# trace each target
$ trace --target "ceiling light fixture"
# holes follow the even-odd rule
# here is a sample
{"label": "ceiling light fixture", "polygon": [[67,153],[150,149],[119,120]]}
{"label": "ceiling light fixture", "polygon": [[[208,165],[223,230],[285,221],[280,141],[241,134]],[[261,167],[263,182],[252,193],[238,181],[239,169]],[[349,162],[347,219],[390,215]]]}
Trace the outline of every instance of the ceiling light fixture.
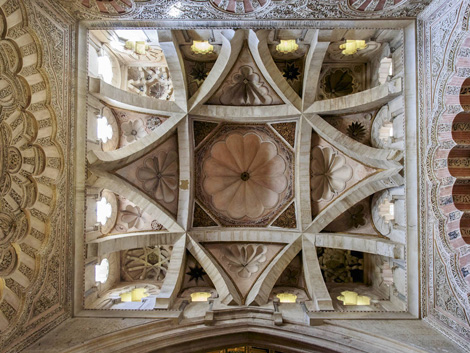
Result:
{"label": "ceiling light fixture", "polygon": [[277,45],[276,48],[277,51],[284,54],[288,54],[296,51],[299,47],[295,39],[291,39],[293,40],[280,40],[280,44]]}
{"label": "ceiling light fixture", "polygon": [[346,43],[339,46],[339,48],[343,50],[342,54],[347,56],[356,54],[358,50],[362,50],[367,48],[367,45],[365,40],[346,40]]}
{"label": "ceiling light fixture", "polygon": [[207,54],[212,53],[214,48],[213,45],[209,44],[209,41],[198,41],[194,40],[192,45],[191,48],[192,52],[196,54]]}

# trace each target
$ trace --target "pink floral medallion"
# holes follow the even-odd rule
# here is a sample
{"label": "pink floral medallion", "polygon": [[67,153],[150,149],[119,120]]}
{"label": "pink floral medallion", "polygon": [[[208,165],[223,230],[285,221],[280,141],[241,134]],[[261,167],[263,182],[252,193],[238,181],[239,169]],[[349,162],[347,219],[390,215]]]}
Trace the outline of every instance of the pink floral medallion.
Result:
{"label": "pink floral medallion", "polygon": [[275,140],[261,131],[240,128],[225,133],[206,148],[201,165],[202,179],[200,185],[200,194],[210,210],[220,217],[223,224],[225,219],[234,225],[265,223],[269,216],[285,203],[286,197],[292,194],[292,165],[293,157],[289,154],[289,150],[279,141]]}

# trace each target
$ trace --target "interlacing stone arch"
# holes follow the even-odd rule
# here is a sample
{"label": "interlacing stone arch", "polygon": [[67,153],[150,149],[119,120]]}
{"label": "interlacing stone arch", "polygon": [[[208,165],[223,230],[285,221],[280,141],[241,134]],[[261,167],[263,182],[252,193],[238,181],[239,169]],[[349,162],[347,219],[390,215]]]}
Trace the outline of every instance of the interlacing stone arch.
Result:
{"label": "interlacing stone arch", "polygon": [[[161,114],[170,117],[163,124],[131,144],[112,151],[102,151],[98,147],[88,151],[89,169],[94,176],[92,187],[108,189],[130,200],[146,212],[151,212],[174,240],[160,243],[173,246],[168,273],[156,301],[159,308],[169,309],[178,295],[185,267],[175,265],[184,263],[185,248],[203,268],[215,287],[222,304],[263,305],[268,302],[272,289],[281,274],[301,251],[310,311],[333,310],[332,301],[322,275],[317,256],[317,246],[367,252],[396,259],[404,259],[404,245],[384,237],[321,234],[327,225],[360,201],[383,190],[404,185],[402,167],[403,151],[373,148],[354,140],[325,121],[322,115],[357,113],[366,99],[366,109],[379,108],[403,94],[403,77],[396,77],[382,85],[349,96],[318,101],[307,86],[318,80],[321,71],[317,61],[325,56],[325,43],[318,42],[318,30],[307,30],[308,49],[302,98],[289,84],[274,62],[268,47],[268,31],[230,30],[218,35],[218,56],[210,69],[198,83],[198,88],[189,98],[185,87],[184,66],[177,32],[158,30],[160,42],[172,79],[175,101],[168,101],[129,95],[97,78],[89,77],[89,99],[124,103],[135,112]],[[173,139],[178,140],[173,150],[179,154],[177,212],[172,212],[162,199],[148,193],[142,183],[163,175],[155,164],[151,172],[143,171],[136,177],[132,175],[152,154],[164,152]],[[159,234],[150,232],[140,236],[119,234],[92,241],[93,252],[100,257],[108,252],[153,245]],[[320,141],[324,155],[322,161],[330,166],[315,175],[323,176],[322,186],[311,185],[311,173],[313,140]],[[293,229],[283,229],[275,226],[275,221],[291,204],[293,198],[296,211]],[[194,227],[193,212],[195,208],[206,217],[207,227]],[[195,139],[195,121],[207,132]],[[318,187],[325,188],[313,202],[311,190]],[[223,95],[232,90],[245,92],[239,97]],[[318,201],[320,205],[314,215],[311,204]],[[364,171],[360,177],[353,171],[358,168]],[[264,244],[280,244],[267,250]],[[234,241],[248,245],[230,246]],[[265,105],[266,101],[278,103]]]}

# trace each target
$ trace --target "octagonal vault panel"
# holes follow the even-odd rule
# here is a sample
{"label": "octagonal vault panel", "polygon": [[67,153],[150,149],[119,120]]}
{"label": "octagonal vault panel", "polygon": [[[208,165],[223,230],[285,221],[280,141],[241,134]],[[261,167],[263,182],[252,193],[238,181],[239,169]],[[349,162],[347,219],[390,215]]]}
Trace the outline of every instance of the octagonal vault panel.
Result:
{"label": "octagonal vault panel", "polygon": [[269,125],[259,124],[247,125],[223,124],[196,152],[196,198],[212,215],[222,226],[267,226],[285,207],[292,200],[294,193],[294,154],[291,148],[277,136]]}

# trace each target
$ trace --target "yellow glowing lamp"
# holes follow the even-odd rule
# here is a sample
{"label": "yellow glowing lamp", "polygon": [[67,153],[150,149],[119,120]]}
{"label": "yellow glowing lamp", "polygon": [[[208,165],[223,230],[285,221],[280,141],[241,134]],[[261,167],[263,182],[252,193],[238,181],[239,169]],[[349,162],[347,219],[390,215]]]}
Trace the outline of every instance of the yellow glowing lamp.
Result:
{"label": "yellow glowing lamp", "polygon": [[341,296],[338,296],[337,299],[343,302],[343,305],[356,305],[354,306],[363,305],[370,305],[370,298],[366,296],[359,296],[356,292],[350,291],[343,291]]}
{"label": "yellow glowing lamp", "polygon": [[208,54],[213,52],[213,45],[209,44],[209,42],[207,41],[198,41],[194,40],[192,45],[191,48],[192,52],[196,54]]}
{"label": "yellow glowing lamp", "polygon": [[147,293],[145,288],[136,288],[131,291],[120,294],[121,300],[123,302],[138,302],[142,301],[142,299],[149,296],[149,294]]}
{"label": "yellow glowing lamp", "polygon": [[286,54],[294,52],[299,48],[299,46],[296,42],[296,40],[280,40],[280,44],[279,44],[276,46],[276,50],[281,53]]}
{"label": "yellow glowing lamp", "polygon": [[145,55],[148,48],[148,47],[145,41],[136,41],[135,44],[135,53],[142,55]]}
{"label": "yellow glowing lamp", "polygon": [[297,297],[298,296],[293,294],[287,293],[279,293],[281,294],[277,294],[277,298],[279,298],[280,302],[283,303],[296,303]]}
{"label": "yellow glowing lamp", "polygon": [[130,302],[132,301],[132,297],[131,292],[127,292],[120,294],[121,300],[123,302]]}
{"label": "yellow glowing lamp", "polygon": [[352,55],[356,53],[358,52],[356,51],[362,50],[367,48],[367,45],[365,40],[347,40],[345,44],[340,45],[339,48],[342,49],[342,54],[345,55]]}
{"label": "yellow glowing lamp", "polygon": [[126,49],[134,51],[137,54],[141,55],[145,55],[147,50],[149,49],[149,47],[146,43],[145,41],[134,41],[128,40],[127,42],[126,40],[125,47]]}
{"label": "yellow glowing lamp", "polygon": [[131,291],[131,293],[132,301],[137,302],[141,301],[143,298],[148,297],[149,294],[147,293],[145,288],[136,288]]}
{"label": "yellow glowing lamp", "polygon": [[207,292],[196,292],[191,294],[191,301],[194,302],[207,302],[209,297],[211,297],[211,293]]}

